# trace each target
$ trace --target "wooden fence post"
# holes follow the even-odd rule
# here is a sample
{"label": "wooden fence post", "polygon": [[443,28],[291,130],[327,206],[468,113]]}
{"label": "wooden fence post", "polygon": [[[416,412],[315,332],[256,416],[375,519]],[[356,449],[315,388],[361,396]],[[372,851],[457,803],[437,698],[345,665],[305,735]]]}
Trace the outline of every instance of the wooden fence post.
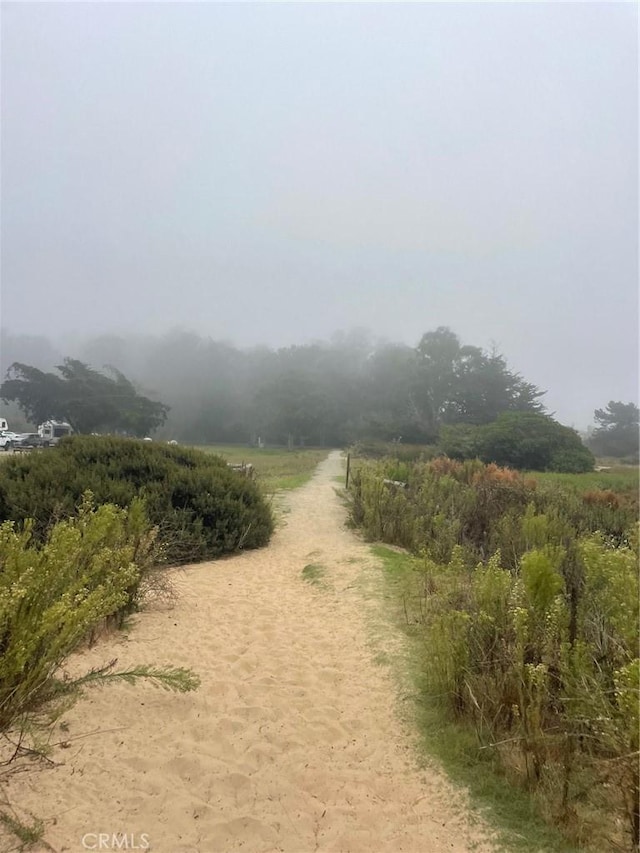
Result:
{"label": "wooden fence post", "polygon": [[349,485],[350,467],[350,455],[348,452],[347,459],[346,478],[345,487],[347,490]]}

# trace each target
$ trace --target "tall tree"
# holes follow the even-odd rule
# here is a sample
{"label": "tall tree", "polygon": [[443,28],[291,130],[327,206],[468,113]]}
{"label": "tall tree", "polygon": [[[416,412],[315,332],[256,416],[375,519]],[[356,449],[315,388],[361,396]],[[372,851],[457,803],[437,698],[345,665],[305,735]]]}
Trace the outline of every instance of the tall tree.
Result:
{"label": "tall tree", "polygon": [[423,336],[416,349],[419,381],[417,398],[421,404],[426,428],[435,434],[441,425],[458,423],[483,424],[493,422],[502,412],[514,411],[545,412],[539,399],[544,393],[531,383],[524,381],[520,375],[509,370],[504,357],[495,351],[488,353],[475,346],[462,345],[458,337],[448,327],[441,327]]}
{"label": "tall tree", "polygon": [[400,438],[409,442],[420,442],[428,438],[416,397],[417,379],[417,363],[415,350],[409,346],[387,344],[379,347],[371,355],[366,364],[366,371],[361,382],[365,392],[361,416],[361,429],[370,436],[387,440]]}
{"label": "tall tree", "polygon": [[54,374],[45,372],[35,367],[15,362],[7,369],[7,378],[0,387],[0,396],[5,402],[14,401],[18,404],[28,421],[34,424],[38,424],[48,419],[53,418],[63,420],[67,417],[68,401],[68,387],[62,379]]}
{"label": "tall tree", "polygon": [[142,436],[157,429],[166,419],[168,407],[138,393],[131,382],[118,370],[110,368],[111,376],[106,375],[75,359],[67,358],[57,369],[61,375],[47,373],[25,364],[15,363],[9,368],[6,379],[0,387],[0,397],[6,401],[15,401],[30,421],[37,424],[51,418],[68,421],[76,432],[85,433],[96,431],[116,431],[138,436]]}
{"label": "tall tree", "polygon": [[640,410],[634,402],[625,403],[618,401],[610,401],[605,409],[595,409],[594,418],[598,425],[591,436],[589,443],[594,452],[602,456],[623,457],[638,457],[640,446]]}

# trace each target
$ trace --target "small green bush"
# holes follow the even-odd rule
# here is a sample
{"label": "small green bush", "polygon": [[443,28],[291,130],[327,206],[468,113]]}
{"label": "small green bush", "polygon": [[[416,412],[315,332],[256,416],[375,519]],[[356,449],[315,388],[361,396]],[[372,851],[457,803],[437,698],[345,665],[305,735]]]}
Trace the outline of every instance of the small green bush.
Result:
{"label": "small green bush", "polygon": [[13,522],[7,521],[0,525],[0,731],[5,730],[17,716],[35,708],[51,697],[54,686],[54,674],[68,654],[97,626],[106,619],[124,614],[135,607],[140,581],[153,553],[153,533],[149,528],[141,501],[134,499],[128,512],[109,503],[94,509],[89,499],[84,499],[75,517],[53,524],[42,543],[34,542],[32,521],[27,519],[21,529]]}
{"label": "small green bush", "polygon": [[211,558],[242,548],[248,549],[266,545],[274,528],[271,511],[255,483],[231,470],[220,457],[185,448],[111,437],[75,436],[63,440],[58,447],[43,452],[7,459],[0,469],[0,521],[33,518],[32,536],[42,542],[53,521],[73,516],[84,492],[90,489],[97,504],[111,503],[125,509],[138,497],[143,497],[150,523],[158,528],[164,563],[182,563]]}

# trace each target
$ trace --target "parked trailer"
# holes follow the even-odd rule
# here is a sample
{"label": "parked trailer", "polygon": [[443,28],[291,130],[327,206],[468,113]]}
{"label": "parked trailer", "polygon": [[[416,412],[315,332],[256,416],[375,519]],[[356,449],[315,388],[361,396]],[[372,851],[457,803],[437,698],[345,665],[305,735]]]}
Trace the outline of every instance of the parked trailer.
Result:
{"label": "parked trailer", "polygon": [[38,426],[38,435],[41,440],[43,446],[47,446],[56,445],[61,438],[71,435],[72,431],[71,425],[65,421],[48,420]]}
{"label": "parked trailer", "polygon": [[55,446],[61,438],[71,434],[73,429],[70,424],[64,421],[48,420],[39,425],[36,432],[16,434],[8,429],[8,423],[6,419],[0,417],[0,449],[6,451],[13,450],[17,451],[33,449],[35,447],[44,447]]}

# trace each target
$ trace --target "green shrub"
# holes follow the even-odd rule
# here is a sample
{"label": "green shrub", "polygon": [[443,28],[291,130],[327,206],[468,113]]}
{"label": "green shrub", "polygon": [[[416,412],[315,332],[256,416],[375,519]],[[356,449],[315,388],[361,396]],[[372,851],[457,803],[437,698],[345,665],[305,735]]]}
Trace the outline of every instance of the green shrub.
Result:
{"label": "green shrub", "polygon": [[548,807],[565,826],[572,815],[596,831],[615,834],[621,817],[627,816],[627,838],[632,843],[619,849],[634,849],[638,841],[637,806],[640,783],[638,773],[638,564],[636,551],[628,547],[613,548],[598,535],[582,539],[574,552],[551,546],[525,552],[515,572],[504,569],[499,552],[475,567],[466,567],[458,549],[449,564],[438,564],[426,557],[413,594],[419,603],[411,609],[421,620],[424,654],[421,661],[428,691],[457,720],[467,720],[477,733],[480,747],[496,750],[511,772]]}
{"label": "green shrub", "polygon": [[27,520],[21,528],[9,520],[0,525],[0,731],[4,730],[17,716],[38,706],[52,696],[53,676],[67,655],[103,620],[126,613],[136,606],[140,581],[152,555],[153,538],[140,499],[134,499],[128,511],[107,503],[95,509],[87,497],[82,503],[76,516],[52,525],[41,544],[34,541],[32,520]]}
{"label": "green shrub", "polygon": [[459,425],[442,427],[439,443],[441,452],[452,458],[460,460],[478,458],[485,462],[527,470],[581,473],[593,470],[595,459],[590,450],[584,446],[577,432],[560,424],[548,416],[530,412],[507,412],[500,415],[494,422],[480,426]]}
{"label": "green shrub", "polygon": [[56,449],[7,459],[0,469],[0,520],[22,521],[26,517],[33,519],[33,537],[41,542],[53,520],[73,516],[84,492],[90,489],[97,504],[112,503],[125,508],[137,497],[143,497],[151,524],[158,527],[164,562],[181,563],[215,557],[238,549],[260,547],[269,540],[274,526],[271,511],[255,483],[229,469],[224,460],[216,456],[185,448],[111,437],[74,436],[63,440]]}
{"label": "green shrub", "polygon": [[460,461],[479,457],[479,429],[477,425],[458,424],[456,425],[446,425],[441,428],[439,436],[438,447],[441,453],[447,457]]}

